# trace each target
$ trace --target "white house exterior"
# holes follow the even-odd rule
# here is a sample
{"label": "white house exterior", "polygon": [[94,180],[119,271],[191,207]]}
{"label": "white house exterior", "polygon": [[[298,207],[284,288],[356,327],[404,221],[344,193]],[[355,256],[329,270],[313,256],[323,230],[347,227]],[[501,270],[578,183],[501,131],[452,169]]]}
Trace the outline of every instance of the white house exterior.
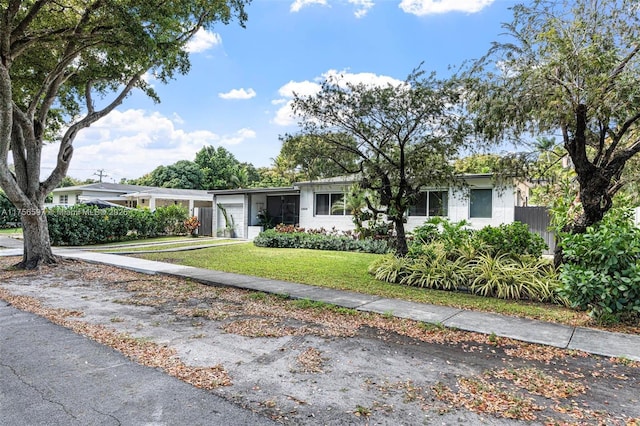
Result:
{"label": "white house exterior", "polygon": [[110,183],[105,182],[76,186],[57,188],[52,191],[53,199],[52,205],[63,205],[68,206],[93,200],[100,200],[127,207],[148,208],[153,211],[157,207],[177,204],[181,204],[189,209],[190,214],[194,215],[194,209],[200,207],[212,207],[211,195],[206,191],[196,190],[164,188]]}
{"label": "white house exterior", "polygon": [[280,188],[258,188],[209,191],[213,196],[213,229],[220,231],[226,227],[224,217],[218,205],[222,206],[226,211],[230,221],[233,220],[236,237],[241,238],[251,239],[260,232],[258,214],[262,211],[268,210],[273,220],[274,225],[280,223],[299,224],[300,199],[299,190],[294,187],[282,187]]}
{"label": "white house exterior", "polygon": [[[350,230],[354,229],[352,218],[348,211],[337,211],[331,207],[341,200],[356,180],[352,177],[339,177],[313,181],[296,183],[292,187],[243,189],[211,191],[215,205],[222,205],[234,218],[237,238],[251,238],[259,232],[255,227],[259,225],[258,213],[263,210],[267,210],[275,223],[295,224],[308,229],[323,228],[327,229]],[[468,221],[473,229],[479,229],[487,225],[497,225],[514,222],[514,207],[526,205],[528,197],[528,186],[509,182],[496,185],[492,175],[485,174],[463,176],[464,185],[460,190],[452,187],[442,188],[424,188],[418,203],[408,212],[406,228],[409,231],[423,224],[429,217],[436,216],[447,217],[451,222]],[[219,210],[214,208],[214,228],[221,229],[225,225]]]}

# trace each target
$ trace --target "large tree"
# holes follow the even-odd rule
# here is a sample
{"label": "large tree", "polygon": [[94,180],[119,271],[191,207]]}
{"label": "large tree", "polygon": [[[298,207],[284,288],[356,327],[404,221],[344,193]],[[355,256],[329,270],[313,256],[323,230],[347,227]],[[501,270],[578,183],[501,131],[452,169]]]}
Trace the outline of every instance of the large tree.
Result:
{"label": "large tree", "polygon": [[[200,28],[210,28],[217,22],[227,23],[236,18],[243,26],[246,19],[244,8],[248,0],[171,0],[163,2],[140,0],[109,1],[99,0],[2,0],[0,4],[0,185],[21,214],[24,236],[24,255],[21,266],[31,268],[56,261],[50,246],[46,218],[42,211],[46,195],[59,184],[67,172],[73,151],[72,144],[78,132],[106,115],[119,105],[133,89],[140,89],[157,101],[157,95],[142,76],[148,72],[161,82],[167,82],[178,73],[185,73],[190,69],[186,44]],[[41,180],[40,167],[43,144],[52,140],[58,144],[57,164],[49,176]],[[15,173],[8,168],[10,154],[15,166]]]}
{"label": "large tree", "polygon": [[162,165],[157,167],[150,173],[137,180],[138,184],[143,185],[169,188],[192,189],[204,189],[203,184],[204,176],[202,170],[194,162],[186,160],[181,160],[173,164],[166,166]]}
{"label": "large tree", "polygon": [[336,150],[335,159],[346,173],[359,173],[361,177],[360,187],[377,195],[377,205],[368,199],[368,208],[374,213],[384,213],[394,225],[397,239],[396,254],[405,255],[408,250],[404,226],[405,214],[423,187],[429,185],[448,185],[454,180],[455,174],[452,161],[463,147],[465,139],[465,127],[458,110],[460,92],[454,83],[436,79],[434,74],[427,75],[422,71],[418,70],[411,73],[404,82],[383,85],[357,84],[341,80],[340,76],[330,77],[322,83],[321,92],[311,97],[295,96],[293,104],[295,113],[301,117],[302,134],[321,141]]}
{"label": "large tree", "polygon": [[504,25],[509,40],[495,43],[486,56],[473,64],[469,73],[468,100],[478,131],[488,139],[518,141],[529,135],[557,135],[571,159],[578,183],[577,213],[566,226],[565,231],[580,233],[603,218],[604,213],[612,207],[612,198],[625,183],[623,171],[628,163],[640,150],[640,17],[637,0],[582,0],[560,1],[534,0],[527,4],[513,6],[513,22]]}
{"label": "large tree", "polygon": [[[320,178],[326,178],[339,176],[345,173],[345,165],[347,170],[352,169],[358,159],[353,154],[339,147],[334,144],[330,144],[321,139],[308,135],[301,134],[297,135],[285,135],[280,138],[282,145],[279,156],[282,160],[291,165],[293,169],[298,170],[301,178],[305,180],[314,180]],[[352,143],[355,147],[355,141],[350,138],[343,143],[346,144]]]}
{"label": "large tree", "polygon": [[232,153],[223,147],[204,146],[201,150],[197,152],[194,162],[200,167],[204,176],[203,185],[205,189],[227,189],[234,188],[248,184],[248,169],[239,162]]}

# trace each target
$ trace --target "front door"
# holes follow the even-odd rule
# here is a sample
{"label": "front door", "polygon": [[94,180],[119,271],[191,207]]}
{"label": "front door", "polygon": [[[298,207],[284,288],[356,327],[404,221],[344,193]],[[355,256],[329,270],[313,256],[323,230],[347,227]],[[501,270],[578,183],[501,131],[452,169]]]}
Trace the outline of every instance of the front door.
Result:
{"label": "front door", "polygon": [[299,195],[285,195],[281,196],[267,196],[267,210],[269,215],[272,219],[272,223],[275,225],[279,224],[294,225],[299,224]]}

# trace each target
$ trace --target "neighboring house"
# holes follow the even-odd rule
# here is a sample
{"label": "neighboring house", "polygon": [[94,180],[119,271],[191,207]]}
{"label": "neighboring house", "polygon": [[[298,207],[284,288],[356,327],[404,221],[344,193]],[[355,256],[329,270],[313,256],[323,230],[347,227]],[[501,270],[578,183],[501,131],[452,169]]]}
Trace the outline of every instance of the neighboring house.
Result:
{"label": "neighboring house", "polygon": [[[355,229],[352,218],[348,211],[332,208],[344,198],[351,185],[356,182],[355,177],[339,177],[312,181],[295,183],[292,187],[219,190],[209,191],[213,196],[214,206],[221,205],[226,209],[228,215],[233,217],[237,237],[252,239],[259,231],[260,220],[258,216],[261,211],[266,211],[274,224],[296,224],[304,228],[311,229],[319,228],[345,230]],[[475,174],[462,177],[466,186],[465,190],[446,187],[432,188],[424,188],[418,201],[408,212],[406,230],[411,230],[423,224],[429,217],[438,216],[446,217],[453,222],[467,220],[473,228],[479,229],[487,225],[496,225],[513,222],[515,207],[527,205],[529,187],[515,182],[500,183],[497,187],[491,174]],[[213,220],[215,229],[222,229],[226,226],[219,209],[214,209]]]}
{"label": "neighboring house", "polygon": [[211,195],[207,191],[197,190],[165,188],[109,183],[94,183],[85,185],[57,188],[53,190],[53,205],[71,205],[98,199],[126,207],[154,209],[161,206],[180,204],[188,208],[190,213],[194,215],[194,208],[207,207],[212,207]]}

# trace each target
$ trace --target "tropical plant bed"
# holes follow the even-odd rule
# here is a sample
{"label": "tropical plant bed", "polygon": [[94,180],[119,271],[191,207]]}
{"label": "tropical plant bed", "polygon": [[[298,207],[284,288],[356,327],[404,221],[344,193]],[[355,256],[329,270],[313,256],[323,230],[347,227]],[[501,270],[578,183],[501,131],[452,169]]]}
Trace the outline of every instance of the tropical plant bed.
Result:
{"label": "tropical plant bed", "polygon": [[[134,255],[141,258],[216,270],[300,283],[406,300],[509,315],[555,322],[575,326],[597,326],[586,313],[553,304],[522,301],[503,300],[455,292],[411,287],[383,282],[375,279],[368,272],[369,265],[383,256],[374,254],[345,252],[322,251],[303,249],[280,249],[256,247],[250,243],[208,248],[190,252],[159,253]],[[640,334],[640,326],[612,325],[605,329]]]}

